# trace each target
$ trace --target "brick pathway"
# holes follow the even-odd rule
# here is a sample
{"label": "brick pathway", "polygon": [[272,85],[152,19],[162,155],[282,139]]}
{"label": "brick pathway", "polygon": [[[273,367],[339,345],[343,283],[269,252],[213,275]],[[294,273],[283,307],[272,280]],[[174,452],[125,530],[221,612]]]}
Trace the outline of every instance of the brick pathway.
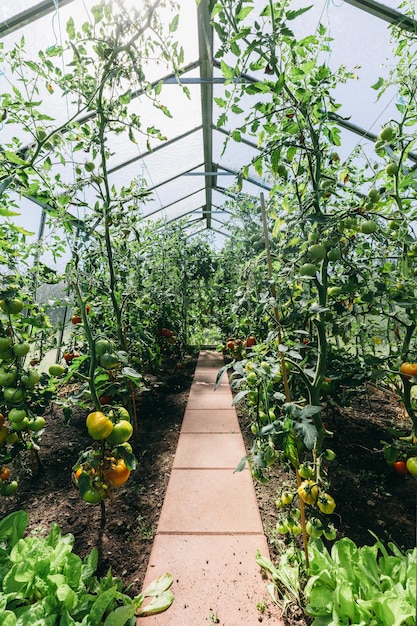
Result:
{"label": "brick pathway", "polygon": [[137,619],[140,626],[175,626],[256,626],[260,623],[282,626],[278,608],[272,607],[274,615],[260,613],[256,605],[269,597],[255,559],[257,548],[268,557],[268,547],[264,534],[251,475],[248,468],[238,474],[233,471],[246,453],[235,409],[231,406],[232,396],[226,375],[217,390],[213,391],[217,373],[223,363],[222,354],[204,350],[199,356],[170,477],[148,566],[144,587],[160,575],[170,571],[174,579],[172,590],[175,596],[174,604],[163,614]]}

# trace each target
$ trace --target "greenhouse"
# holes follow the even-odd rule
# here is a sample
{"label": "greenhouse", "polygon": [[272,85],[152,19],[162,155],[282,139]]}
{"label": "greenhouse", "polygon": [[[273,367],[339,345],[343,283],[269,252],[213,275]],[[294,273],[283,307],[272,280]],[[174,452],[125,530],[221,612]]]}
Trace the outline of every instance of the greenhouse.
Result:
{"label": "greenhouse", "polygon": [[0,5],[0,623],[6,626],[61,625],[254,626],[260,622],[282,626],[410,626],[416,624],[417,552],[416,542],[417,412],[417,17],[415,0],[315,0],[17,0]]}

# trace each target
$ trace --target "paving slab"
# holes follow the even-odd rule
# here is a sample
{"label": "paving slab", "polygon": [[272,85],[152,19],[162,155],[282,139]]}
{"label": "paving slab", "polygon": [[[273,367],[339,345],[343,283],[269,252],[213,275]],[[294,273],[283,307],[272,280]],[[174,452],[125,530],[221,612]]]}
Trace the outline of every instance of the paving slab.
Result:
{"label": "paving slab", "polygon": [[246,469],[236,474],[230,469],[177,469],[172,471],[170,477],[156,533],[170,534],[239,533],[249,534],[254,533],[263,534],[263,529],[250,471]]}
{"label": "paving slab", "polygon": [[231,390],[228,381],[222,382],[215,388],[215,383],[210,380],[195,379],[190,390],[190,393],[226,393],[231,394]]}
{"label": "paving slab", "polygon": [[196,410],[187,408],[184,415],[181,429],[181,433],[209,433],[240,432],[240,427],[235,408],[222,409],[220,410],[204,409],[198,409]]}
{"label": "paving slab", "polygon": [[138,619],[138,626],[212,626],[214,622],[221,626],[231,626],[282,625],[276,607],[272,607],[272,614],[267,611],[261,615],[256,605],[261,602],[269,603],[264,580],[255,561],[257,549],[264,555],[268,555],[268,549],[264,535],[241,536],[237,535],[192,536],[176,535],[166,535],[160,537],[153,547],[144,586],[159,576],[169,572],[173,575],[174,581],[171,588],[175,597],[173,604],[165,613]]}
{"label": "paving slab", "polygon": [[174,469],[194,468],[203,469],[235,469],[246,452],[241,432],[233,434],[227,433],[220,434],[204,433],[182,433],[179,440],[173,464]]}
{"label": "paving slab", "polygon": [[[214,367],[209,365],[205,367],[200,367],[196,368],[195,373],[193,379],[195,381],[204,381],[214,383],[217,381],[218,374],[221,364],[219,364],[219,367]],[[220,382],[226,384],[228,383],[228,378],[226,372],[220,377]]]}
{"label": "paving slab", "polygon": [[187,404],[187,408],[192,409],[230,409],[232,405],[232,396],[226,393],[222,393],[210,392],[206,394],[194,393],[191,389]]}

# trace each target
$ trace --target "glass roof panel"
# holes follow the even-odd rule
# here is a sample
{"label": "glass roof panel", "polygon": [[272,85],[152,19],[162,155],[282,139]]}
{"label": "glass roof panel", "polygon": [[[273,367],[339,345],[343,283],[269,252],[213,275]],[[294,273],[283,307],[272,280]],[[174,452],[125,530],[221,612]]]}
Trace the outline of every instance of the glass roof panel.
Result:
{"label": "glass roof panel", "polygon": [[[108,134],[110,178],[116,189],[129,186],[133,179],[144,180],[154,194],[143,206],[143,214],[161,217],[161,209],[168,219],[200,209],[207,203],[204,188],[207,181],[217,186],[213,193],[213,212],[224,203],[227,188],[235,183],[235,173],[258,155],[257,138],[243,133],[241,142],[229,141],[223,154],[226,132],[241,126],[245,116],[228,112],[229,118],[225,129],[212,131],[213,154],[203,143],[210,135],[209,129],[223,111],[214,99],[212,120],[209,106],[202,117],[202,88],[199,82],[200,69],[197,65],[199,52],[198,37],[197,4],[196,0],[181,0],[179,26],[175,36],[184,50],[184,67],[194,64],[192,69],[184,74],[183,81],[190,93],[189,100],[172,78],[163,86],[159,98],[169,109],[173,117],[166,116],[143,94],[131,100],[130,109],[141,116],[144,128],[154,126],[160,129],[165,141],[151,140],[152,153],[144,136],[139,136],[136,144],[129,141],[125,135]],[[388,23],[346,2],[334,3],[327,0],[318,0],[309,11],[289,24],[299,37],[312,33],[322,24],[327,28],[329,50],[322,59],[333,68],[343,65],[349,70],[355,68],[356,78],[337,88],[334,98],[343,104],[339,113],[350,123],[377,134],[382,124],[396,116],[397,93],[390,89],[378,100],[372,86],[380,76],[387,76],[394,63]],[[83,0],[76,0],[58,8],[59,3],[51,0],[51,12],[2,38],[5,48],[9,49],[24,36],[30,57],[36,58],[40,45],[44,51],[66,40],[65,24],[71,15],[78,25],[87,20],[90,3]],[[378,160],[372,142],[344,128],[341,132],[342,146],[338,150],[343,160],[361,145],[358,161]],[[39,83],[40,96],[58,125],[67,120],[73,109],[70,99],[49,91],[46,85]],[[0,22],[6,22],[14,15],[37,6],[35,0],[17,0],[0,4]],[[167,63],[157,53],[144,68],[149,80],[159,80],[170,73]],[[68,166],[54,165],[54,171],[59,172],[64,180],[71,182],[74,176],[74,161],[85,162],[90,158],[81,151],[72,153],[68,151]],[[251,166],[249,180],[243,182],[243,192],[258,194],[261,189],[267,189],[267,181],[259,177]],[[22,130],[5,123],[0,129],[0,143],[5,143],[15,136],[20,136],[23,142],[28,142],[31,136],[22,134]],[[40,209],[23,199],[21,224],[25,219],[29,225],[39,220]],[[233,85],[223,86],[219,69],[214,69],[213,96],[224,99],[225,89],[232,91]],[[0,68],[0,93],[17,82],[9,67]],[[83,188],[79,197],[91,208],[96,200],[94,189]],[[245,95],[238,105],[247,112],[254,103],[254,98]],[[211,169],[212,162],[220,167],[216,177],[203,176],[204,168]],[[227,219],[227,214],[213,213],[213,227]],[[400,3],[395,0],[386,0],[382,3],[397,10]],[[90,210],[73,208],[73,213],[82,218]],[[292,4],[295,9],[310,3],[304,0],[294,0]],[[255,78],[265,80],[261,70]],[[138,6],[136,0],[128,0],[134,6]],[[65,56],[61,59],[65,69]],[[174,15],[170,11],[168,21]]]}

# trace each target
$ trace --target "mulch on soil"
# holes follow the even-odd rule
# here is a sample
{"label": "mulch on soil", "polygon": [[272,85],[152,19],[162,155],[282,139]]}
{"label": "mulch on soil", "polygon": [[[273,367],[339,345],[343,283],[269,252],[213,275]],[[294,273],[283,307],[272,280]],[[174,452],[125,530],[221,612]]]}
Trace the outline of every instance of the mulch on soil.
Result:
{"label": "mulch on soil", "polygon": [[[148,378],[148,391],[139,393],[137,399],[140,434],[135,453],[139,463],[126,484],[116,491],[114,499],[106,503],[107,521],[104,531],[100,533],[100,507],[84,504],[71,482],[71,470],[81,451],[91,444],[85,425],[85,414],[78,411],[66,427],[63,422],[61,410],[53,406],[47,416],[47,428],[42,438],[41,456],[44,467],[42,472],[33,471],[27,460],[19,468],[19,490],[14,497],[0,499],[0,518],[15,510],[24,509],[29,515],[29,532],[47,534],[52,521],[58,523],[63,534],[72,533],[75,538],[75,552],[82,557],[97,546],[100,552],[99,575],[104,575],[110,567],[114,575],[122,579],[132,595],[138,594],[141,589],[177,445],[180,430],[196,363],[196,355],[186,358],[184,369],[169,368]],[[337,503],[334,519],[339,537],[348,536],[360,545],[374,543],[370,531],[385,541],[390,540],[407,549],[415,545],[416,482],[410,477],[400,477],[386,464],[381,451],[381,440],[389,440],[388,428],[406,425],[393,398],[381,392],[374,390],[357,398],[350,408],[326,408],[326,421],[335,436],[326,444],[336,452],[336,459],[328,467],[330,490]],[[265,531],[271,537],[270,550],[272,560],[278,560],[285,539],[273,539],[272,532],[276,523],[276,498],[284,486],[294,489],[294,475],[274,466],[269,483],[255,486]],[[247,452],[253,447],[249,416],[241,402],[237,409]],[[304,626],[312,622],[296,608],[286,617],[288,625]]]}

